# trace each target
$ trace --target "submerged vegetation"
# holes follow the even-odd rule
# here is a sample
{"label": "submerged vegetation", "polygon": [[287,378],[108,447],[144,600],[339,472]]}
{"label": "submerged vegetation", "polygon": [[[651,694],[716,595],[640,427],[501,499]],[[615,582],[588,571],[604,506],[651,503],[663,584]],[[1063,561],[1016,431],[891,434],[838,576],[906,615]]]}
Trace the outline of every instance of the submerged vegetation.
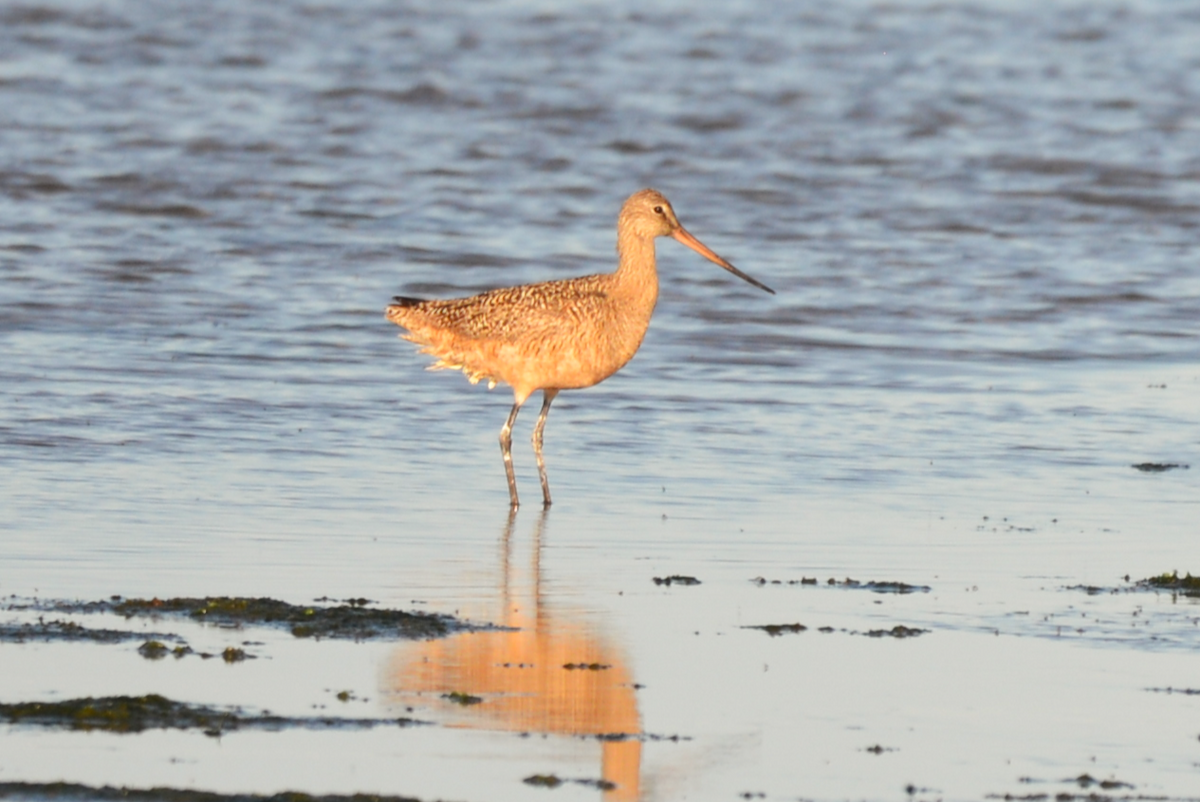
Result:
{"label": "submerged vegetation", "polygon": [[542,775],[534,775],[524,778],[523,782],[532,786],[550,788],[556,788],[563,784],[563,780],[552,774],[548,775]]}
{"label": "submerged vegetation", "polygon": [[1154,577],[1150,577],[1139,581],[1136,584],[1142,587],[1160,590],[1168,590],[1177,591],[1190,596],[1200,596],[1200,577],[1195,577],[1188,573],[1181,578],[1176,570],[1169,574],[1165,573]]}
{"label": "submerged vegetation", "polygon": [[441,696],[451,702],[465,707],[482,703],[484,700],[482,697],[458,691],[447,693]]}
{"label": "submerged vegetation", "polygon": [[931,587],[924,585],[913,585],[897,581],[870,581],[864,582],[850,578],[839,580],[831,577],[821,584],[816,577],[805,577],[789,580],[769,579],[759,576],[749,581],[759,586],[772,585],[785,585],[816,586],[821,585],[845,589],[862,590],[878,593],[906,594],[918,592],[926,593],[931,591]]}
{"label": "submerged vegetation", "polygon": [[286,791],[271,795],[243,794],[224,794],[186,789],[158,787],[144,789],[107,786],[91,786],[62,782],[50,783],[0,782],[0,798],[81,800],[80,802],[173,802],[421,802],[415,797],[366,794],[342,795],[313,795],[292,791]]}
{"label": "submerged vegetation", "polygon": [[764,631],[772,637],[776,637],[786,633],[798,633],[808,630],[805,625],[798,623],[792,624],[768,625],[753,625],[744,627],[748,629],[759,629]]}
{"label": "submerged vegetation", "polygon": [[275,730],[294,728],[317,729],[344,728],[363,728],[387,725],[405,726],[416,722],[408,719],[353,719],[330,717],[283,717],[264,712],[257,714],[247,713],[240,708],[221,708],[177,702],[156,694],[140,696],[87,697],[57,702],[28,702],[0,704],[0,717],[11,724],[89,731],[104,731],[118,733],[135,733],[150,729],[199,729],[212,736],[217,736],[229,731],[249,728]]}
{"label": "submerged vegetation", "polygon": [[[827,633],[838,631],[850,634],[863,635],[876,638],[881,637],[908,638],[924,634],[929,630],[897,625],[889,629],[878,629],[862,632],[844,629],[836,630],[832,627],[824,626],[818,628],[818,632]],[[795,634],[807,631],[808,627],[799,623],[790,624],[764,625],[748,625],[741,628],[746,629],[755,629],[764,631],[773,638],[786,634]]]}
{"label": "submerged vegetation", "polygon": [[197,652],[185,643],[170,647],[157,640],[152,640],[144,643],[138,648],[138,652],[148,660],[159,660],[165,658],[168,654],[173,656],[177,659],[193,654],[207,660],[219,656],[227,663],[241,662],[247,659],[255,659],[255,655],[250,655],[243,649],[236,647],[228,647],[218,654],[206,652]]}
{"label": "submerged vegetation", "polygon": [[269,598],[207,597],[206,598],[142,599],[123,600],[113,605],[113,612],[127,617],[172,614],[185,615],[193,619],[227,626],[253,624],[285,626],[297,637],[320,637],[361,639],[385,636],[417,638],[442,636],[447,633],[453,620],[445,616],[365,607],[365,600],[355,600],[335,606],[300,606]]}
{"label": "submerged vegetation", "polygon": [[34,641],[43,642],[61,641],[76,642],[116,643],[147,638],[169,640],[173,640],[176,636],[161,634],[99,628],[90,628],[74,622],[63,620],[44,621],[40,619],[36,622],[0,624],[0,642],[21,643]]}
{"label": "submerged vegetation", "polygon": [[1090,595],[1113,594],[1124,592],[1149,591],[1168,591],[1191,597],[1200,597],[1200,576],[1194,576],[1188,573],[1181,577],[1176,571],[1133,581],[1128,574],[1123,578],[1127,584],[1123,586],[1076,585],[1067,587],[1068,590],[1082,590]]}
{"label": "submerged vegetation", "polygon": [[897,625],[889,629],[885,629],[871,630],[865,633],[869,637],[884,637],[903,638],[914,637],[928,632],[928,630],[917,628],[913,628],[901,625]]}
{"label": "submerged vegetation", "polygon": [[673,575],[665,577],[652,577],[654,584],[667,586],[676,585],[692,586],[701,584],[701,581],[695,577],[683,575]]}
{"label": "submerged vegetation", "polygon": [[[114,595],[111,600],[90,602],[39,602],[9,605],[9,609],[30,610],[48,610],[70,613],[110,613],[128,618],[177,616],[228,627],[261,625],[286,628],[296,637],[334,638],[359,640],[386,637],[413,638],[436,638],[468,626],[450,616],[370,607],[367,599],[351,599],[338,604],[295,605],[271,598],[229,597],[126,599]],[[177,639],[173,636],[105,630],[90,630],[68,621],[46,624],[11,626],[0,630],[0,639],[84,639],[113,641],[148,638],[152,640]]]}
{"label": "submerged vegetation", "polygon": [[596,780],[586,779],[566,779],[560,778],[553,774],[536,774],[522,779],[525,784],[537,787],[550,788],[557,788],[568,782],[579,785],[592,787],[604,791],[611,791],[617,788],[616,784],[603,779]]}

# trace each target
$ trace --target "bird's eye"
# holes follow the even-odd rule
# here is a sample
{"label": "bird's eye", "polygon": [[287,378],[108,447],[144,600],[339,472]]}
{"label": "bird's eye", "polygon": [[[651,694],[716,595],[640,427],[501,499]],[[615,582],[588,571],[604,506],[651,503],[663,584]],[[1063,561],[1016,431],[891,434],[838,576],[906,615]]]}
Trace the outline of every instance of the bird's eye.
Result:
{"label": "bird's eye", "polygon": [[654,206],[653,211],[657,214],[661,215],[665,212],[664,211],[662,206]]}

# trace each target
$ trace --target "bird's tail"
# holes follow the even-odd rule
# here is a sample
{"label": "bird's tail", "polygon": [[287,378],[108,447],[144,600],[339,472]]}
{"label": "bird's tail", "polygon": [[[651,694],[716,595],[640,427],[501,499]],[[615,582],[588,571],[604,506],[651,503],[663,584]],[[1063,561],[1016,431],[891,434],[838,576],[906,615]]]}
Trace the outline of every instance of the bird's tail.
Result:
{"label": "bird's tail", "polygon": [[425,303],[424,299],[401,296],[397,296],[392,298],[392,303],[387,307],[385,315],[388,320],[404,328],[412,330],[410,323],[421,317],[420,307]]}
{"label": "bird's tail", "polygon": [[425,299],[402,296],[394,296],[392,300],[392,305],[403,307],[410,307],[425,303]]}

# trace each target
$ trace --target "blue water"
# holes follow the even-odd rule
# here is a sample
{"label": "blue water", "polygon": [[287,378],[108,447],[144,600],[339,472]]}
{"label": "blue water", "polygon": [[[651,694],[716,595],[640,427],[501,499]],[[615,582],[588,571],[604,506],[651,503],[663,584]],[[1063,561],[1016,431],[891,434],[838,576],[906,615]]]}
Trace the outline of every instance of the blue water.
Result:
{"label": "blue water", "polygon": [[[1195,796],[1197,698],[1145,689],[1199,686],[1195,599],[1063,590],[1198,568],[1200,504],[1200,153],[1200,14],[1181,3],[725,4],[352,3],[344,4],[62,2],[0,7],[0,593],[27,599],[204,594],[358,597],[500,621],[510,591],[535,594],[548,632],[584,629],[646,688],[637,694],[642,730],[692,740],[644,743],[637,796],[644,799],[813,798],[984,798],[987,794],[1086,793],[1072,777],[1115,778],[1145,795]],[[614,222],[623,198],[645,185],[665,191],[688,230],[779,294],[767,296],[667,240],[658,246],[662,296],[638,357],[607,383],[556,400],[545,438],[554,509],[522,509],[507,541],[507,494],[496,438],[510,399],[435,373],[381,314],[393,293],[446,297],[614,268]],[[240,734],[237,759],[199,735],[65,736],[4,729],[0,778],[235,791],[377,792],[460,799],[539,799],[548,791],[519,782],[535,772],[596,779],[595,744],[551,732],[534,744],[485,719],[465,722],[432,699],[417,713],[442,725],[401,734]],[[262,634],[268,645],[254,666],[148,665],[131,646],[0,644],[6,700],[155,690],[205,703],[306,708],[343,680],[386,714],[414,691],[401,686],[404,647],[303,645]],[[750,583],[756,577],[879,579],[930,585],[933,593],[889,598]],[[518,423],[514,455],[525,500],[536,499],[530,406]],[[896,623],[932,630],[903,642],[849,634]],[[812,630],[788,640],[740,626],[800,621]],[[702,586],[662,589],[651,578],[695,574]],[[508,567],[536,558],[539,569],[518,579]],[[567,786],[552,793],[603,796],[594,786]],[[1159,474],[1137,471],[1140,462],[1182,466]]]}

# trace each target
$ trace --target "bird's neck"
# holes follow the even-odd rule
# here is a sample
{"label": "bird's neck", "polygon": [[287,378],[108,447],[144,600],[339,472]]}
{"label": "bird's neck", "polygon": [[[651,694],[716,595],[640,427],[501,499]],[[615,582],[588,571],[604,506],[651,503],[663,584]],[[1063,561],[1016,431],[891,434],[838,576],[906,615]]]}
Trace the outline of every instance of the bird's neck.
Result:
{"label": "bird's neck", "polygon": [[619,232],[618,240],[619,267],[615,274],[616,283],[622,294],[629,298],[635,298],[652,310],[656,302],[658,289],[654,239],[637,236],[626,232]]}

